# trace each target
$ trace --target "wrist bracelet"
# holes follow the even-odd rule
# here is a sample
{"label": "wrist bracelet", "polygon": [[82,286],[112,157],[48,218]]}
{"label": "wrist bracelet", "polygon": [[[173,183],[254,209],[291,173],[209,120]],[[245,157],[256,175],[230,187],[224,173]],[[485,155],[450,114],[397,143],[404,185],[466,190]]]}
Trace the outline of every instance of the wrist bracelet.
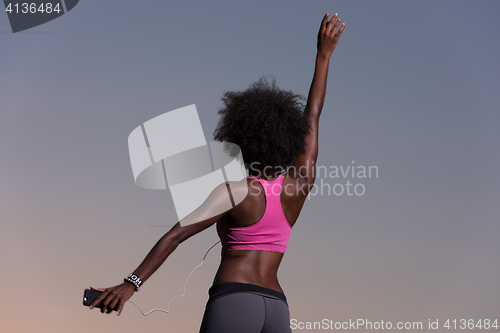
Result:
{"label": "wrist bracelet", "polygon": [[143,282],[138,276],[132,273],[129,276],[124,278],[124,282],[127,282],[133,284],[135,287],[136,291],[139,291],[139,289]]}

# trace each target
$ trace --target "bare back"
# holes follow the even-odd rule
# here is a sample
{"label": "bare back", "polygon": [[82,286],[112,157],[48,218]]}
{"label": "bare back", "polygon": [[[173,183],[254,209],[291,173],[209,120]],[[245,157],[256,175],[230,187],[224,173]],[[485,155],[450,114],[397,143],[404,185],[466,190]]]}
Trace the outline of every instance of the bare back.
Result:
{"label": "bare back", "polygon": [[[277,272],[284,254],[279,252],[275,252],[256,250],[223,250],[220,265],[213,284],[228,282],[248,283],[283,292],[277,277]],[[256,179],[247,179],[248,189],[248,196],[232,210],[222,217],[223,222],[232,227],[245,227],[257,223],[263,216],[266,209],[266,197],[261,185]],[[292,171],[284,176],[280,195],[281,207],[286,218],[292,228],[295,224],[305,201],[307,191],[303,190],[307,185],[302,177],[296,177],[296,173]]]}

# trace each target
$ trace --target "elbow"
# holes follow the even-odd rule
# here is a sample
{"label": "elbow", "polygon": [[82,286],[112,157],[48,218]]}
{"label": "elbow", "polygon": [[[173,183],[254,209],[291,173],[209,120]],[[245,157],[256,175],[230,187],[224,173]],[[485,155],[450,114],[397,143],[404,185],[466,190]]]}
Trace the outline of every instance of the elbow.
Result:
{"label": "elbow", "polygon": [[183,238],[183,234],[185,230],[181,227],[179,221],[174,227],[164,235],[164,238],[166,242],[175,248],[176,247],[184,240]]}
{"label": "elbow", "polygon": [[171,236],[171,241],[172,245],[176,247],[183,242],[192,236],[192,232],[190,232],[190,228],[188,227],[180,227],[180,224],[179,227]]}

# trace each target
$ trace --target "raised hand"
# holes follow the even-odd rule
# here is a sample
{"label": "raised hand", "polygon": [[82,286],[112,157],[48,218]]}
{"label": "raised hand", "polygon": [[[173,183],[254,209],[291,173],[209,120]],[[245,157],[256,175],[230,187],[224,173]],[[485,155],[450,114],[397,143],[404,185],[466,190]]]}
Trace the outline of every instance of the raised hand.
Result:
{"label": "raised hand", "polygon": [[331,55],[336,46],[339,39],[345,27],[345,22],[339,27],[341,19],[337,19],[338,13],[333,16],[329,22],[328,19],[329,15],[330,14],[326,13],[321,23],[320,29],[318,35],[318,44],[317,42],[318,55],[325,57],[328,59]]}

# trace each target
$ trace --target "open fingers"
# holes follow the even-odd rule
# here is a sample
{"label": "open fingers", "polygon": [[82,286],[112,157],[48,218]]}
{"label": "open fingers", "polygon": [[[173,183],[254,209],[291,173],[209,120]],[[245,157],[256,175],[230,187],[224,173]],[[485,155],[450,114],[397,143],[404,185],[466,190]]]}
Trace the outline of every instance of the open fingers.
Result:
{"label": "open fingers", "polygon": [[326,29],[327,32],[331,32],[336,19],[337,19],[338,15],[338,13],[335,13],[331,19],[328,23],[326,27],[327,31]]}
{"label": "open fingers", "polygon": [[335,34],[334,38],[336,42],[338,40],[343,31],[345,27],[345,23],[342,23],[342,24],[338,30]]}
{"label": "open fingers", "polygon": [[326,29],[326,25],[328,20],[329,14],[330,13],[326,13],[322,20],[321,24],[321,28],[324,29]]}
{"label": "open fingers", "polygon": [[330,35],[335,35],[336,32],[341,21],[339,18],[335,23],[333,27],[333,28],[330,33],[332,34]]}

